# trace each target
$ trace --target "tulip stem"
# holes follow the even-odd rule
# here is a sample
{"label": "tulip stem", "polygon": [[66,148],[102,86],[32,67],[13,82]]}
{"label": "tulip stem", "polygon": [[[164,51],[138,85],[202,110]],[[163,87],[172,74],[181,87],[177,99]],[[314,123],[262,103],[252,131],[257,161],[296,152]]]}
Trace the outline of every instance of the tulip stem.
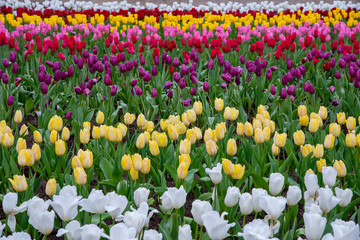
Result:
{"label": "tulip stem", "polygon": [[244,228],[246,220],[246,215],[243,215],[243,222],[242,227]]}
{"label": "tulip stem", "polygon": [[100,214],[99,219],[99,226],[101,229],[102,221],[102,214]]}
{"label": "tulip stem", "polygon": [[203,226],[201,226],[200,230],[200,234],[199,239],[201,240],[202,235],[203,231]]}
{"label": "tulip stem", "polygon": [[47,235],[44,235],[43,240],[46,240],[47,239]]}
{"label": "tulip stem", "polygon": [[197,240],[198,232],[198,230],[199,226],[197,222],[196,226],[195,239]]}

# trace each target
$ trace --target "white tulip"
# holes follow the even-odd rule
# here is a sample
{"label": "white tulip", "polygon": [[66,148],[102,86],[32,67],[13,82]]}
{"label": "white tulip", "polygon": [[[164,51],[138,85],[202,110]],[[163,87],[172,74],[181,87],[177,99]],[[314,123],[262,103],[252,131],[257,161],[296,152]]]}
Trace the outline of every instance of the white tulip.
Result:
{"label": "white tulip", "polygon": [[98,190],[92,189],[87,199],[82,199],[79,203],[80,206],[82,207],[80,211],[85,211],[91,213],[101,214],[105,212],[105,206],[107,206],[109,201],[109,198],[106,194],[105,196],[102,190]]}
{"label": "white tulip", "polygon": [[329,233],[325,235],[320,239],[323,240],[334,240],[334,238],[332,234],[330,233]]}
{"label": "white tulip", "polygon": [[229,229],[230,228],[235,226],[235,223],[228,224],[228,220],[223,219],[228,214],[224,211],[220,217],[219,213],[216,211],[212,211],[204,214],[202,217],[203,222],[209,237],[213,240],[220,240],[225,238],[229,235],[227,233]]}
{"label": "white tulip", "polygon": [[348,205],[351,201],[353,194],[352,190],[348,188],[344,190],[337,187],[335,189],[336,197],[340,199],[339,205],[342,207],[344,207]]}
{"label": "white tulip", "polygon": [[202,214],[203,215],[211,211],[212,211],[212,207],[209,202],[205,201],[203,201],[196,199],[198,200],[193,201],[192,206],[191,213],[193,217],[195,222],[200,225],[203,226]]}
{"label": "white tulip", "polygon": [[323,182],[324,184],[329,186],[330,188],[335,185],[336,182],[337,172],[333,167],[330,166],[328,167],[323,166],[325,167],[322,167],[322,172]]}
{"label": "white tulip", "polygon": [[51,233],[54,227],[54,222],[55,214],[53,210],[50,212],[48,211],[36,213],[32,214],[29,219],[29,224],[30,224],[36,229],[40,232],[45,235],[47,235]]}
{"label": "white tulip", "polygon": [[305,185],[307,189],[309,196],[314,197],[315,197],[315,193],[317,192],[319,188],[317,176],[314,174],[306,174],[305,177]]}
{"label": "white tulip", "polygon": [[7,224],[12,232],[14,232],[15,231],[16,221],[15,215],[21,212],[22,212],[26,211],[27,207],[27,202],[22,203],[19,207],[15,206],[17,205],[18,198],[18,194],[16,193],[9,192],[4,196],[2,204],[3,210],[6,215],[8,215],[8,219]]}
{"label": "white tulip", "polygon": [[106,206],[105,205],[105,209],[109,214],[112,218],[119,218],[126,207],[128,203],[128,201],[126,197],[121,195],[119,195],[114,192],[111,192],[106,194],[109,200]]}
{"label": "white tulip", "polygon": [[27,206],[27,213],[29,217],[34,214],[41,212],[44,212],[48,210],[49,204],[49,199],[48,201],[44,201],[44,200],[36,196],[33,197],[33,198],[28,201]]}
{"label": "white tulip", "polygon": [[157,232],[156,230],[147,230],[144,232],[144,236],[143,239],[146,240],[162,240],[162,234]]}
{"label": "white tulip", "polygon": [[214,166],[212,169],[206,168],[205,171],[210,177],[211,180],[215,185],[221,182],[222,176],[222,164],[218,163],[215,168]]}
{"label": "white tulip", "polygon": [[78,212],[78,207],[79,201],[82,197],[81,196],[77,196],[76,189],[74,186],[65,186],[64,188],[60,190],[59,195],[54,195],[52,201],[50,201],[50,204],[60,218],[64,221],[69,221],[73,219],[77,216]]}
{"label": "white tulip", "polygon": [[310,240],[320,240],[323,234],[325,228],[326,222],[326,218],[321,216],[321,215],[314,213],[304,213],[303,215],[305,226],[305,234],[307,239]]}
{"label": "white tulip", "polygon": [[289,186],[287,194],[287,203],[289,206],[293,206],[295,205],[301,200],[302,196],[301,189],[297,186]]}
{"label": "white tulip", "polygon": [[172,208],[178,209],[182,207],[185,204],[187,195],[185,190],[182,185],[179,189],[178,189],[174,187],[168,188],[168,190],[159,198],[162,200],[162,204],[163,208],[167,211],[171,209]]}
{"label": "white tulip", "polygon": [[243,233],[238,233],[238,236],[242,236],[244,239],[245,240],[254,240],[263,239],[261,240],[269,239],[271,235],[271,231],[270,227],[267,222],[261,219],[256,219],[251,222],[245,225],[243,231]]}
{"label": "white tulip", "polygon": [[142,188],[138,188],[134,193],[134,200],[137,207],[139,207],[142,202],[147,202],[149,194],[150,194],[150,190],[140,187]]}
{"label": "white tulip", "polygon": [[259,188],[253,188],[252,191],[252,204],[255,211],[258,212],[262,211],[262,209],[260,205],[259,200],[263,195],[268,195],[266,190]]}
{"label": "white tulip", "polygon": [[31,236],[27,233],[23,232],[14,232],[14,233],[6,238],[4,237],[0,238],[2,240],[4,239],[9,240],[31,240]]}
{"label": "white tulip", "polygon": [[254,210],[253,207],[253,200],[251,194],[246,192],[240,195],[239,202],[240,210],[243,215],[248,215]]}
{"label": "white tulip", "polygon": [[88,224],[81,227],[81,240],[100,240],[101,236],[102,237],[109,239],[109,235],[108,237],[104,232],[104,230],[99,228],[97,225],[93,224]]}
{"label": "white tulip", "polygon": [[77,220],[73,220],[66,225],[65,229],[62,228],[57,231],[56,237],[59,237],[65,234],[68,240],[80,240],[81,238],[81,232],[82,230],[80,224]]}
{"label": "white tulip", "polygon": [[323,213],[323,212],[320,207],[320,206],[314,203],[311,204],[306,206],[305,207],[305,213],[312,213],[322,215]]}
{"label": "white tulip", "polygon": [[142,202],[137,210],[129,211],[125,213],[123,221],[128,227],[132,227],[136,229],[136,234],[139,234],[142,229],[144,226],[148,226],[149,221],[153,214],[159,212],[156,210],[152,210],[148,215],[149,208],[148,204],[144,202]]}
{"label": "white tulip", "polygon": [[340,199],[335,197],[333,194],[333,193],[329,187],[327,186],[324,188],[320,188],[318,192],[319,192],[318,201],[319,201],[319,205],[321,209],[324,213],[327,213],[331,211],[340,201]]}
{"label": "white tulip", "polygon": [[179,231],[178,240],[192,240],[192,237],[190,225],[186,224],[183,226],[179,226]]}
{"label": "white tulip", "polygon": [[239,188],[235,187],[228,187],[226,195],[224,201],[226,206],[228,207],[232,207],[236,205],[240,197],[240,192]]}
{"label": "white tulip", "polygon": [[270,215],[273,220],[277,220],[283,211],[285,207],[287,201],[286,200],[284,197],[275,197],[267,195],[264,195],[260,197],[259,202],[262,209],[269,215]]}
{"label": "white tulip", "polygon": [[269,181],[269,190],[272,195],[277,195],[281,192],[284,185],[284,176],[282,174],[278,173],[271,173]]}
{"label": "white tulip", "polygon": [[340,219],[338,219],[331,223],[334,235],[334,240],[344,240],[342,239],[351,240],[359,240],[359,225],[352,221],[350,221],[346,222]]}
{"label": "white tulip", "polygon": [[1,237],[2,233],[6,226],[6,224],[2,224],[0,221],[0,235]]}
{"label": "white tulip", "polygon": [[136,235],[136,229],[132,227],[128,227],[123,223],[119,223],[115,225],[113,225],[110,229],[110,239],[113,240],[137,240]]}

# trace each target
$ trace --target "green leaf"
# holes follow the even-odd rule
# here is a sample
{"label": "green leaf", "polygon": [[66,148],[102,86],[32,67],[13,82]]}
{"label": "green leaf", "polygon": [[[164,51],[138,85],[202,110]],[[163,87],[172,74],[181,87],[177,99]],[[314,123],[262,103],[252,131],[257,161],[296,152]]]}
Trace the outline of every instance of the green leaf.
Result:
{"label": "green leaf", "polygon": [[253,172],[252,171],[251,175],[254,181],[254,184],[255,188],[262,188],[266,190],[268,190],[268,185],[266,181],[260,176]]}
{"label": "green leaf", "polygon": [[112,175],[113,169],[114,168],[113,164],[108,161],[107,159],[103,158],[102,158],[99,165],[102,171],[103,172],[106,179],[112,179]]}

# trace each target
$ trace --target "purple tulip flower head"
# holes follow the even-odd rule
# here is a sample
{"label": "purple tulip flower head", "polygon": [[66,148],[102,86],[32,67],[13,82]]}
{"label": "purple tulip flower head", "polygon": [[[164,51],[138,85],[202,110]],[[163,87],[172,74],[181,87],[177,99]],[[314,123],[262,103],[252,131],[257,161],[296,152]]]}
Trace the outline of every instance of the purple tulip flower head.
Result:
{"label": "purple tulip flower head", "polygon": [[209,92],[209,84],[206,80],[203,85],[203,89],[205,92]]}
{"label": "purple tulip flower head", "polygon": [[286,88],[282,88],[280,93],[280,97],[283,99],[285,99],[287,97],[287,93]]}
{"label": "purple tulip flower head", "polygon": [[6,58],[4,58],[3,61],[3,65],[6,69],[9,65],[9,60]]}
{"label": "purple tulip flower head", "polygon": [[14,102],[14,96],[9,96],[7,100],[7,104],[8,106],[12,106]]}
{"label": "purple tulip flower head", "polygon": [[65,116],[65,117],[68,121],[70,119],[72,115],[72,111],[68,111]]}
{"label": "purple tulip flower head", "polygon": [[112,85],[111,87],[110,94],[111,92],[111,96],[115,96],[117,92],[118,86],[116,85]]}
{"label": "purple tulip flower head", "polygon": [[154,87],[152,90],[152,97],[155,98],[157,97],[157,91]]}
{"label": "purple tulip flower head", "polygon": [[272,84],[270,88],[270,92],[272,95],[276,95],[277,90],[275,86],[273,85]]}
{"label": "purple tulip flower head", "polygon": [[48,92],[48,85],[47,87],[46,83],[42,82],[40,87],[41,91],[43,94],[47,94]]}
{"label": "purple tulip flower head", "polygon": [[16,56],[17,58],[16,52],[12,51],[9,53],[9,59],[13,64],[16,60]]}
{"label": "purple tulip flower head", "polygon": [[138,86],[135,86],[135,93],[139,96],[141,96],[143,93],[142,89]]}
{"label": "purple tulip flower head", "polygon": [[330,92],[334,92],[335,91],[335,87],[334,86],[330,86],[329,89]]}
{"label": "purple tulip flower head", "polygon": [[19,68],[18,64],[15,62],[12,67],[12,72],[15,74],[18,72]]}

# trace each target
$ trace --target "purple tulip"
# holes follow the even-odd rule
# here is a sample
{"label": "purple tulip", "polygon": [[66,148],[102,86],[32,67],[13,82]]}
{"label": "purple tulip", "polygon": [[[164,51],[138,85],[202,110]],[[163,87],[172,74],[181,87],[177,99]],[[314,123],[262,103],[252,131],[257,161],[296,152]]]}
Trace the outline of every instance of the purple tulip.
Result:
{"label": "purple tulip", "polygon": [[[199,81],[198,80],[196,76],[196,73],[194,76],[193,73],[190,77],[190,79],[193,83],[194,84],[198,84]],[[196,72],[192,72],[194,73]]]}
{"label": "purple tulip", "polygon": [[181,66],[181,70],[180,71],[182,75],[183,76],[187,75],[189,72],[188,66],[184,64]]}
{"label": "purple tulip", "polygon": [[12,63],[14,63],[16,60],[16,56],[17,58],[16,52],[12,51],[9,53],[9,58]]}
{"label": "purple tulip", "polygon": [[313,55],[310,53],[307,54],[307,59],[310,61],[314,60],[313,59]]}
{"label": "purple tulip", "polygon": [[264,69],[268,66],[268,62],[265,58],[261,63],[261,65],[260,65],[262,69]]}
{"label": "purple tulip", "polygon": [[[53,68],[53,63],[51,61],[47,60],[44,62],[51,68]],[[39,67],[39,69],[40,69],[40,68]]]}
{"label": "purple tulip", "polygon": [[189,62],[188,58],[184,58],[183,60],[183,64],[187,65]]}
{"label": "purple tulip", "polygon": [[181,73],[175,72],[173,75],[173,80],[178,83],[179,82],[181,77],[180,74]]}
{"label": "purple tulip", "polygon": [[205,92],[209,92],[209,84],[206,80],[203,85],[203,89]]}
{"label": "purple tulip", "polygon": [[252,78],[253,77],[249,75],[248,77],[247,75],[246,82],[247,84]]}
{"label": "purple tulip", "polygon": [[157,97],[157,92],[156,88],[153,88],[152,91],[152,97],[155,98]]}
{"label": "purple tulip", "polygon": [[269,81],[272,77],[272,73],[271,69],[268,69],[266,72],[266,77]]}
{"label": "purple tulip", "polygon": [[218,55],[218,61],[220,66],[223,66],[224,64],[224,59],[222,54]]}
{"label": "purple tulip", "polygon": [[44,82],[48,85],[52,84],[51,83],[51,75],[50,74],[46,74],[44,80]]}
{"label": "purple tulip", "polygon": [[173,66],[175,67],[179,67],[180,65],[179,59],[178,58],[174,58],[173,61]]}
{"label": "purple tulip", "polygon": [[12,72],[15,74],[18,72],[19,68],[18,64],[15,62],[12,67]]}
{"label": "purple tulip", "polygon": [[349,71],[348,71],[350,76],[353,77],[357,76],[356,75],[356,71],[353,67],[352,65],[349,69]]}
{"label": "purple tulip", "polygon": [[235,82],[238,86],[239,84],[240,86],[241,80],[239,76],[236,76],[235,81]]}
{"label": "purple tulip", "polygon": [[56,70],[54,74],[54,79],[55,81],[59,81],[61,77],[61,75],[60,70]]}
{"label": "purple tulip", "polygon": [[296,68],[294,72],[294,75],[292,75],[296,77],[296,78],[300,79],[302,75],[300,69],[301,68]]}
{"label": "purple tulip", "polygon": [[164,90],[167,90],[171,88],[173,84],[171,81],[167,81],[164,85]]}
{"label": "purple tulip", "polygon": [[138,81],[138,79],[134,79],[132,80],[130,85],[132,86],[130,87],[135,87],[137,85]]}
{"label": "purple tulip", "polygon": [[270,88],[270,92],[272,95],[276,95],[277,90],[275,86],[273,85],[272,84]]}
{"label": "purple tulip", "polygon": [[285,99],[287,96],[287,92],[285,88],[282,88],[280,93],[280,97],[283,99]]}
{"label": "purple tulip", "polygon": [[90,95],[91,91],[87,88],[85,88],[84,92],[83,90],[84,95]]}
{"label": "purple tulip", "polygon": [[95,45],[92,50],[93,54],[97,55],[98,47]]}
{"label": "purple tulip", "polygon": [[322,58],[326,60],[329,58],[331,54],[329,53],[331,52],[328,52],[324,53]]}
{"label": "purple tulip", "polygon": [[120,62],[124,62],[126,60],[125,55],[126,54],[122,53],[120,55]]}
{"label": "purple tulip", "polygon": [[145,74],[145,70],[141,65],[139,68],[139,77],[142,78]]}
{"label": "purple tulip", "polygon": [[82,58],[79,58],[77,64],[77,65],[80,70],[83,69],[84,62]]}
{"label": "purple tulip", "polygon": [[311,84],[309,84],[308,89],[309,92],[312,96],[314,94],[315,90],[313,85]]}
{"label": "purple tulip", "polygon": [[226,89],[227,85],[226,83],[222,83],[220,86],[222,87],[220,88]]}
{"label": "purple tulip", "polygon": [[3,65],[6,69],[9,65],[9,62],[7,58],[4,58],[3,61]]}
{"label": "purple tulip", "polygon": [[290,85],[287,90],[287,94],[290,95],[294,95],[295,90],[295,86],[294,85]]}
{"label": "purple tulip", "polygon": [[337,70],[335,73],[335,77],[336,79],[340,79],[341,78],[341,74],[340,71]]}
{"label": "purple tulip", "polygon": [[228,83],[232,82],[231,81],[231,75],[228,73],[223,74],[221,75],[221,79]]}
{"label": "purple tulip", "polygon": [[138,86],[135,86],[135,93],[139,96],[141,96],[143,93],[142,89]]}
{"label": "purple tulip", "polygon": [[147,82],[151,81],[151,76],[149,72],[150,71],[146,71],[143,78],[144,81]]}
{"label": "purple tulip", "polygon": [[228,73],[230,71],[231,65],[229,61],[224,61],[224,67]]}
{"label": "purple tulip", "polygon": [[339,67],[342,68],[342,69],[346,67],[346,61],[344,59],[340,59],[339,62]]}
{"label": "purple tulip", "polygon": [[79,87],[74,87],[74,89],[77,94],[81,94],[83,90]]}
{"label": "purple tulip", "polygon": [[195,72],[197,67],[197,64],[194,62],[190,67],[189,69],[190,73]]}
{"label": "purple tulip", "polygon": [[7,100],[7,104],[8,106],[12,106],[14,102],[14,97],[13,96],[9,96]]}
{"label": "purple tulip", "polygon": [[61,63],[57,61],[55,61],[53,65],[53,69],[54,73],[56,70],[60,70],[61,66]]}
{"label": "purple tulip", "polygon": [[70,119],[72,115],[72,111],[68,111],[65,115],[65,117],[68,121]]}
{"label": "purple tulip", "polygon": [[104,77],[104,84],[107,86],[111,85],[111,79],[109,75],[107,73]]}
{"label": "purple tulip", "polygon": [[185,106],[190,106],[191,104],[192,99],[188,98],[187,100],[182,100],[180,101],[182,105],[183,104]]}
{"label": "purple tulip", "polygon": [[110,62],[112,66],[116,66],[118,63],[117,57],[113,55],[110,57]]}
{"label": "purple tulip", "polygon": [[332,103],[333,106],[338,106],[340,104],[337,100],[333,100]]}
{"label": "purple tulip", "polygon": [[171,89],[168,91],[168,97],[171,98],[173,97],[173,93]]}
{"label": "purple tulip", "polygon": [[241,64],[244,64],[245,62],[245,58],[243,54],[242,56],[241,54],[240,59]]}
{"label": "purple tulip", "polygon": [[110,90],[111,96],[115,96],[117,92],[118,86],[116,85],[112,85],[111,88],[111,92]]}
{"label": "purple tulip", "polygon": [[133,62],[131,61],[127,61],[125,64],[127,71],[131,71],[133,68]]}
{"label": "purple tulip", "polygon": [[190,92],[190,96],[191,94],[192,96],[196,94],[196,87],[193,87]]}
{"label": "purple tulip", "polygon": [[183,78],[182,77],[179,83],[179,85],[180,89],[184,89],[186,86],[185,79]]}
{"label": "purple tulip", "polygon": [[172,59],[170,55],[167,55],[166,60],[166,64],[170,65],[172,61]]}
{"label": "purple tulip", "polygon": [[74,53],[73,57],[73,61],[76,65],[78,62],[78,58]]}
{"label": "purple tulip", "polygon": [[282,78],[281,82],[283,86],[286,86],[287,84],[287,75],[286,74],[282,76]]}
{"label": "purple tulip", "polygon": [[41,91],[43,94],[47,94],[48,92],[48,86],[43,82],[42,82],[40,87]]}
{"label": "purple tulip", "polygon": [[288,71],[289,70],[292,68],[293,64],[294,63],[290,60],[289,56],[286,61]]}
{"label": "purple tulip", "polygon": [[354,82],[354,87],[358,89],[359,87],[360,89],[360,81],[356,80]]}
{"label": "purple tulip", "polygon": [[84,59],[85,57],[85,59],[89,58],[89,52],[86,48],[85,50],[84,48],[83,55],[82,55]]}
{"label": "purple tulip", "polygon": [[68,73],[67,76],[69,77],[73,76],[74,72],[74,68],[73,65],[70,65],[68,69]]}
{"label": "purple tulip", "polygon": [[7,74],[5,72],[2,77],[2,80],[4,84],[7,84],[9,82],[9,78]]}
{"label": "purple tulip", "polygon": [[296,99],[295,98],[292,94],[290,97],[291,102],[292,102]]}
{"label": "purple tulip", "polygon": [[271,66],[270,69],[272,71],[276,71],[277,69],[277,67],[275,66]]}
{"label": "purple tulip", "polygon": [[119,69],[121,73],[125,73],[127,71],[126,66],[125,64],[120,64],[119,67]]}
{"label": "purple tulip", "polygon": [[159,57],[157,56],[155,56],[154,60],[154,64],[157,65],[159,65]]}
{"label": "purple tulip", "polygon": [[106,98],[104,95],[102,98],[105,102]]}
{"label": "purple tulip", "polygon": [[142,55],[139,60],[140,60],[140,63],[142,66],[145,65],[145,59]]}
{"label": "purple tulip", "polygon": [[157,75],[157,69],[155,65],[152,67],[152,75],[155,76]]}
{"label": "purple tulip", "polygon": [[38,80],[39,82],[43,82],[45,78],[45,72],[41,71],[40,73],[39,71]]}

